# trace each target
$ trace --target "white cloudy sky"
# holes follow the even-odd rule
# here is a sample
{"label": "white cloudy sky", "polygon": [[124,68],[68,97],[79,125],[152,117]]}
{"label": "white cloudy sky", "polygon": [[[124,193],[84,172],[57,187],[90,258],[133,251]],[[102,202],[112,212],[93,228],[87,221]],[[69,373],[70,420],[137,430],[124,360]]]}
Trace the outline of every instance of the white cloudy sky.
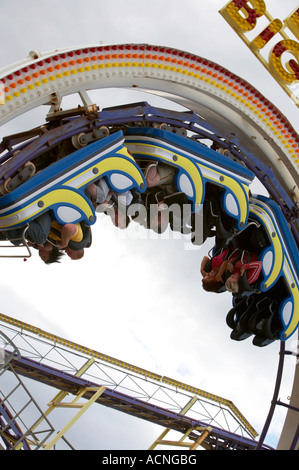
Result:
{"label": "white cloudy sky", "polygon": [[[109,355],[209,391],[233,401],[255,428],[261,430],[270,405],[276,373],[279,347],[278,342],[264,349],[254,347],[250,340],[240,343],[231,341],[225,319],[232,302],[229,295],[215,296],[201,291],[200,263],[209,248],[205,246],[193,251],[185,240],[136,240],[133,233],[125,239],[104,217],[99,219],[93,231],[93,244],[82,261],[76,262],[66,259],[59,265],[46,266],[35,257],[25,263],[21,260],[2,260],[1,311],[9,315]],[[5,2],[1,0],[0,67],[26,57],[31,50],[48,51],[58,48],[95,44],[142,43],[158,44],[185,50],[219,63],[244,78],[257,88],[286,115],[295,127],[298,120],[298,109],[227,24],[217,11],[226,4],[225,0],[153,0],[149,2],[133,0],[90,0],[86,3],[75,0],[34,0]],[[88,443],[79,435],[93,420],[90,414],[73,432],[77,447],[90,445],[99,448],[147,448],[160,431],[137,420],[131,420],[115,412],[110,414],[104,409],[96,412],[101,422],[99,432],[94,421],[88,432],[96,436]],[[100,106],[114,105],[143,100],[138,94],[121,91],[111,94],[106,91],[99,94]],[[272,16],[284,19],[297,5],[297,0],[268,0],[267,5]],[[32,114],[30,124],[22,119],[1,129],[1,136],[39,124],[40,114]],[[287,358],[285,371],[286,383],[282,389],[280,398],[285,402],[290,392],[294,365]],[[274,444],[283,421],[283,415],[279,414],[274,421],[269,440]],[[148,96],[147,100],[155,105],[161,103],[157,98]],[[122,436],[122,444],[115,442],[115,432]]]}

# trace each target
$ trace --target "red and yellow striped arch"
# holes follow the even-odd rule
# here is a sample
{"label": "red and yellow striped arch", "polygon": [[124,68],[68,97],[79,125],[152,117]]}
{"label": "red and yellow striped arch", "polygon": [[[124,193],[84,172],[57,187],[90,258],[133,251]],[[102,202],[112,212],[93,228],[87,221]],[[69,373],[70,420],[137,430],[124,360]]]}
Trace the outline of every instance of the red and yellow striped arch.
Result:
{"label": "red and yellow striped arch", "polygon": [[[40,104],[50,103],[54,92],[63,96],[89,89],[113,87],[137,87],[147,89],[153,87],[157,91],[161,86],[164,91],[170,89],[172,93],[185,94],[193,102],[200,102],[199,93],[207,100],[218,100],[234,110],[263,131],[270,138],[261,140],[275,143],[287,158],[288,164],[293,170],[293,174],[298,174],[299,158],[299,136],[288,121],[275,106],[266,99],[260,92],[247,82],[216,63],[188,52],[166,47],[144,44],[120,44],[83,47],[81,48],[56,51],[34,58],[28,58],[21,64],[13,65],[5,69],[5,73],[0,74],[0,79],[4,87],[5,103],[0,108],[0,124],[8,121],[18,115]],[[214,105],[215,111],[218,112],[218,106]],[[274,163],[280,171],[278,162]],[[293,181],[288,186],[292,187]]]}

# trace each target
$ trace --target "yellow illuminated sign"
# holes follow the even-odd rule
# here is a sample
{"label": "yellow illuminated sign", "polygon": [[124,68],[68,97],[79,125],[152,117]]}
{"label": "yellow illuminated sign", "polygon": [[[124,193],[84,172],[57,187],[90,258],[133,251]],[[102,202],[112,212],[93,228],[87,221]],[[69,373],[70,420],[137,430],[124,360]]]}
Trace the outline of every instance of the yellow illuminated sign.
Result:
{"label": "yellow illuminated sign", "polygon": [[[284,20],[273,18],[267,10],[264,0],[230,0],[219,12],[270,73],[289,96],[290,96],[297,106],[299,106],[299,99],[294,92],[294,88],[299,82],[299,8],[297,8]],[[257,34],[255,38],[250,40],[246,35],[254,30],[262,20],[267,20],[267,26]],[[271,48],[268,57],[264,57],[261,52],[268,44]],[[286,30],[287,28],[294,37],[294,39],[287,35]]]}

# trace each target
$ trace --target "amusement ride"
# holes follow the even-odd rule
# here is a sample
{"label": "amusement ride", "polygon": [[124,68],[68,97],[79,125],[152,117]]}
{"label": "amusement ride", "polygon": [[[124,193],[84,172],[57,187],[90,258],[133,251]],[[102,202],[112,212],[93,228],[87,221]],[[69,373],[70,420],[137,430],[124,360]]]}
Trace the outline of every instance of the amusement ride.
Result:
{"label": "amusement ride", "polygon": [[[162,426],[166,429],[150,448],[163,444],[195,449],[271,449],[264,441],[276,406],[283,405],[289,409],[277,448],[298,449],[299,374],[297,362],[290,404],[279,403],[278,396],[285,356],[293,353],[285,349],[285,341],[298,335],[299,313],[299,192],[298,187],[299,137],[287,118],[253,86],[221,65],[194,54],[164,46],[145,44],[118,44],[85,46],[42,53],[32,50],[27,58],[0,71],[3,98],[0,107],[0,124],[5,124],[28,111],[44,105],[48,110],[44,123],[38,127],[3,137],[0,146],[0,235],[11,256],[25,257],[14,252],[23,246],[29,259],[42,243],[35,238],[35,226],[50,220],[45,240],[52,257],[59,249],[65,227],[76,227],[76,233],[83,232],[80,240],[71,239],[67,246],[73,253],[89,247],[88,235],[100,212],[112,217],[116,225],[130,220],[158,233],[169,226],[171,230],[191,234],[191,243],[201,246],[208,238],[215,244],[201,269],[208,289],[218,292],[231,291],[233,305],[225,317],[232,341],[251,341],[256,348],[263,348],[275,341],[280,342],[277,378],[268,417],[260,437],[231,401],[100,353],[0,313],[0,336],[3,346],[0,357],[0,444],[3,449],[52,449],[60,439],[67,445],[66,430],[95,402]],[[252,48],[255,53],[279,30],[280,23],[272,18],[259,1],[254,11],[245,1],[233,0],[220,13],[239,34],[250,29],[259,16],[266,15],[271,24],[256,40]],[[160,96],[184,107],[187,111],[177,111],[156,107],[144,101],[102,109],[90,98],[89,90],[110,88],[134,89]],[[275,46],[271,65],[274,78],[279,77],[291,99],[297,100],[287,86],[299,80],[298,62],[290,60],[286,71],[281,64],[282,51],[292,51],[298,59],[298,44],[284,33],[280,48]],[[60,391],[43,412],[23,381],[23,377],[54,387]],[[49,420],[49,413],[60,407],[79,408],[76,416],[57,434]],[[19,411],[15,410],[13,400],[15,389],[21,389],[28,397],[27,405]],[[299,12],[298,8],[284,23],[299,37]],[[63,109],[63,97],[78,94],[82,105],[71,109]],[[252,181],[258,179],[269,195],[252,194]],[[27,406],[34,407],[40,415],[34,423],[28,424]],[[175,443],[164,438],[171,429],[183,436]],[[61,363],[51,359],[52,352],[59,353]],[[63,402],[68,393],[76,396],[72,402]],[[242,8],[247,15],[239,15]]]}

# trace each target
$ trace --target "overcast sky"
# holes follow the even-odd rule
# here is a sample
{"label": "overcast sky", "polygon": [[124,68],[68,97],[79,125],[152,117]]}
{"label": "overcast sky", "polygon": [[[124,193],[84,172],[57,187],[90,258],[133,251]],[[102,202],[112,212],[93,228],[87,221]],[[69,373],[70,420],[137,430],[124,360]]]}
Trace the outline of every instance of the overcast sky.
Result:
{"label": "overcast sky", "polygon": [[[28,260],[2,260],[1,302],[0,309],[4,313],[106,354],[209,391],[233,401],[257,431],[261,431],[271,402],[277,367],[279,346],[277,342],[265,348],[254,348],[250,339],[241,343],[230,341],[230,331],[225,322],[226,314],[232,305],[229,293],[218,296],[201,291],[200,261],[211,245],[192,250],[186,239],[170,240],[137,239],[134,232],[125,236],[112,226],[107,217],[99,217],[93,229],[93,243],[83,259],[75,262],[65,258],[60,265],[45,266],[36,256]],[[91,0],[84,2],[76,0],[29,1],[13,0],[9,2],[0,1],[1,24],[0,37],[1,44],[0,67],[27,57],[30,50],[49,51],[59,48],[95,44],[146,43],[177,48],[202,56],[220,64],[248,81],[257,88],[285,114],[296,128],[299,110],[228,25],[217,11],[226,4],[225,0],[153,0],[149,2],[133,0]],[[158,435],[157,429],[117,413],[99,409],[98,414],[107,427],[88,443],[82,436],[83,427],[92,424],[88,432],[97,434],[96,425],[91,415],[73,429],[77,447],[90,445],[100,448],[147,448]],[[111,93],[104,91],[99,94],[99,107],[140,101],[140,94],[121,90]],[[297,5],[297,0],[268,0],[266,4],[272,16],[284,19]],[[3,126],[1,136],[39,124],[40,114],[32,113],[30,124],[23,119]],[[290,393],[294,364],[287,358],[285,373],[287,378],[280,399],[285,402]],[[274,420],[269,438],[270,444],[275,443],[284,418],[281,412]],[[116,429],[122,434],[122,443],[116,442],[113,437]],[[146,96],[147,100],[154,105],[160,103],[157,97]]]}

